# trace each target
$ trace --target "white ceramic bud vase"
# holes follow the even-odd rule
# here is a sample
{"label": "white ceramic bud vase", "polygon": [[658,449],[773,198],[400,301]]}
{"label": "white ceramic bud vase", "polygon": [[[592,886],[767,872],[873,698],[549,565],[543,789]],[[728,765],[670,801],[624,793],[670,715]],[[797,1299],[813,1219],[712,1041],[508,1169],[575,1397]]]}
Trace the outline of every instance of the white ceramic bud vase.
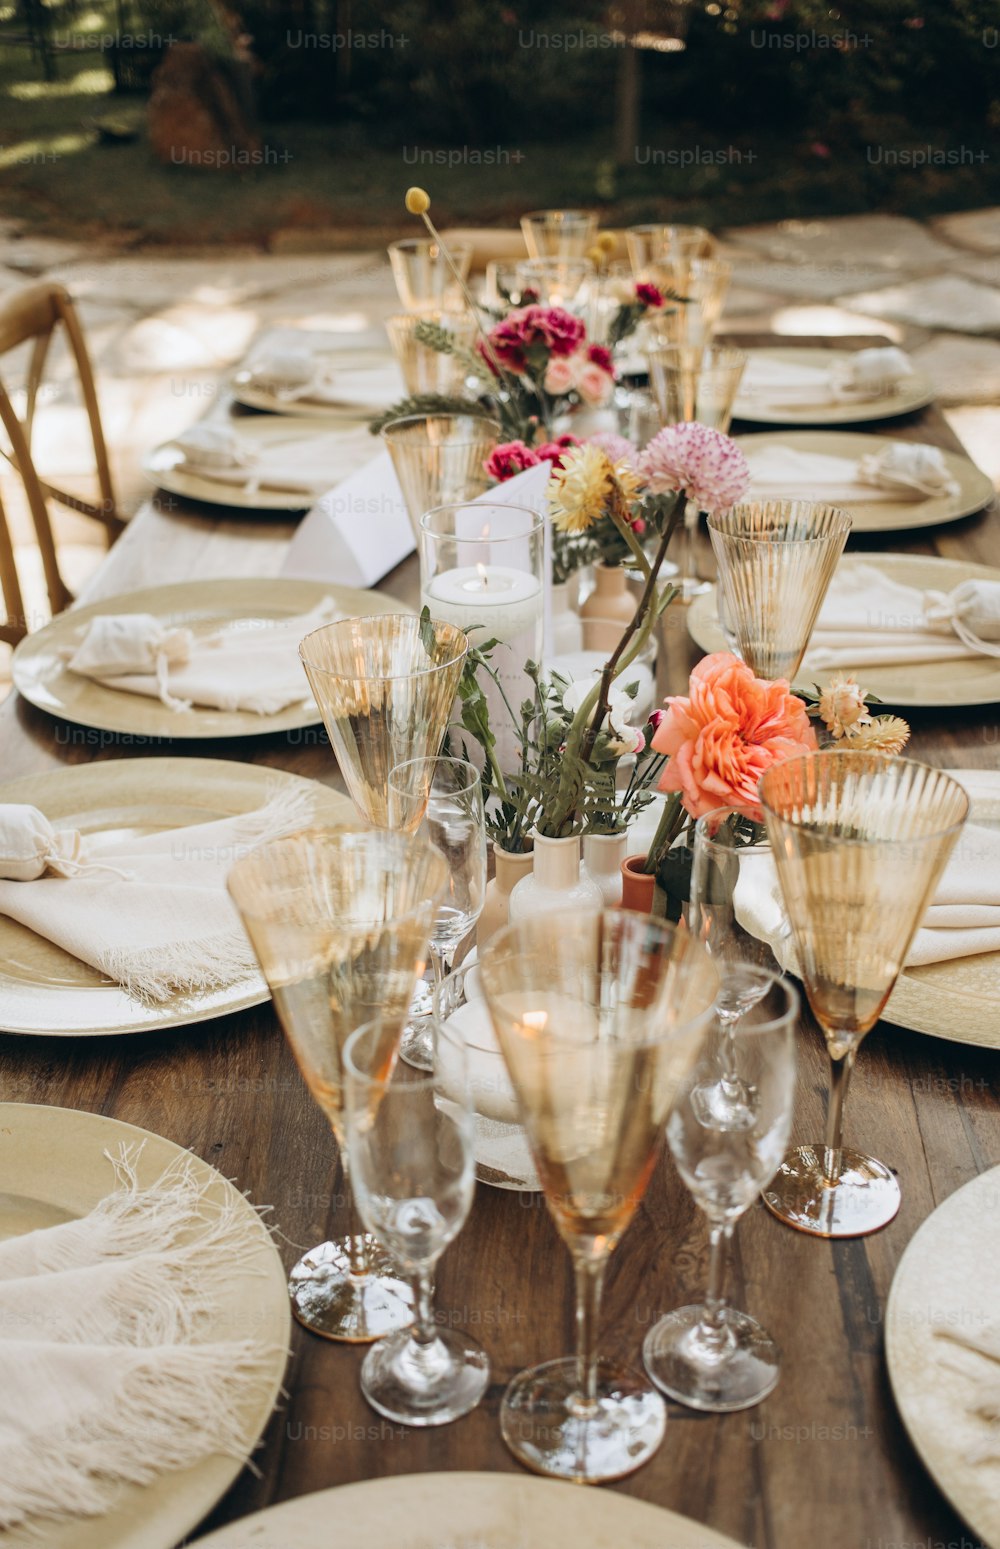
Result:
{"label": "white ceramic bud vase", "polygon": [[535,833],[532,872],[516,883],[510,895],[509,918],[512,923],[546,913],[561,910],[597,911],[603,907],[603,896],[600,888],[581,866],[581,840],[579,834],[559,839],[549,838]]}
{"label": "white ceramic bud vase", "polygon": [[513,887],[523,878],[531,874],[533,857],[531,849],[517,853],[502,850],[494,843],[495,876],[487,883],[483,908],[477,927],[477,946],[481,949],[494,934],[508,923],[510,897]]}
{"label": "white ceramic bud vase", "polygon": [[627,855],[628,832],[606,834],[602,833],[585,834],[583,841],[583,861],[586,872],[600,889],[605,907],[619,908],[622,901],[622,879],[621,866]]}

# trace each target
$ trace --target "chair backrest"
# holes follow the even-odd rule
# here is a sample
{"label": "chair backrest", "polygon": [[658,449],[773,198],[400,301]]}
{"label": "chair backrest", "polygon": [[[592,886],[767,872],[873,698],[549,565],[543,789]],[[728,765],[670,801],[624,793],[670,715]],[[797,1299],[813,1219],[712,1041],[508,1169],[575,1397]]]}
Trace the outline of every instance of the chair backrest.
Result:
{"label": "chair backrest", "polygon": [[[47,503],[49,499],[102,523],[109,543],[124,527],[118,514],[93,375],[82,331],[71,298],[63,286],[43,281],[17,291],[0,302],[0,357],[28,341],[33,342],[25,385],[25,413],[19,417],[0,371],[0,420],[10,444],[5,456],[20,478],[41,553],[48,594],[53,612],[61,611],[73,598],[61,577]],[[89,424],[101,501],[96,506],[41,479],[35,466],[31,446],[38,395],[53,334],[60,325],[64,330],[75,366]],[[27,629],[13,558],[13,544],[4,513],[0,506],[0,577],[7,616],[0,638],[21,638]]]}

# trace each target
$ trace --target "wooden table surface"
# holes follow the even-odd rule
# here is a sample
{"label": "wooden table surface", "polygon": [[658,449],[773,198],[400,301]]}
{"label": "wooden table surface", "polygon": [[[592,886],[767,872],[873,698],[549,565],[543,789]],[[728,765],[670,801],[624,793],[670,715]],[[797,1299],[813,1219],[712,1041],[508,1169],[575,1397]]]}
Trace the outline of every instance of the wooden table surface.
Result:
{"label": "wooden table surface", "polygon": [[[690,1516],[755,1549],[871,1549],[939,1542],[972,1547],[972,1539],[914,1454],[893,1404],[884,1360],[883,1317],[893,1272],[911,1235],[937,1204],[974,1175],[1000,1161],[998,1054],[880,1026],[866,1040],[848,1103],[846,1141],[868,1147],[899,1171],[903,1208],[889,1228],[869,1238],[830,1245],[787,1230],[757,1205],[739,1226],[730,1292],[774,1334],[784,1351],[781,1382],[763,1405],[731,1416],[702,1416],[672,1404],[665,1443],[651,1463],[615,1488]],[[451,1426],[419,1433],[382,1421],[362,1400],[356,1380],[363,1350],[327,1343],[296,1328],[286,1406],[272,1417],[257,1457],[261,1478],[245,1472],[203,1526],[207,1529],[301,1493],[374,1476],[434,1469],[517,1470],[499,1435],[498,1409],[504,1385],[521,1368],[572,1349],[572,1280],[569,1259],[540,1200],[479,1187],[469,1222],[439,1267],[439,1315],[480,1337],[492,1360],[493,1380],[481,1408]],[[188,1029],[77,1041],[0,1037],[0,1098],[92,1110],[143,1126],[195,1150],[273,1211],[284,1261],[338,1231],[340,1176],[330,1130],[303,1085],[269,1005]],[[700,1298],[706,1272],[706,1223],[665,1158],[608,1274],[601,1343],[607,1354],[638,1362],[643,1336],[662,1312]],[[150,503],[136,516],[88,590],[87,601],[184,578],[275,574],[292,528],[269,517],[222,516],[176,503],[171,511]],[[323,734],[310,732],[208,744],[134,741],[57,722],[13,696],[0,713],[0,765],[5,778],[101,759],[170,754],[229,758],[286,769],[336,786],[337,775]],[[1000,713],[991,708],[912,714],[914,755],[943,766],[995,768],[1000,762]],[[995,509],[938,529],[857,539],[851,547],[925,552],[1000,564],[1000,521]],[[828,1062],[812,1024],[803,1029],[794,1137],[808,1141],[822,1135]],[[665,620],[664,682],[679,691],[696,656],[677,606]],[[876,432],[958,446],[939,411],[866,427]],[[418,598],[416,562],[413,558],[384,580],[383,588],[411,604]],[[869,338],[798,341],[861,347]]]}

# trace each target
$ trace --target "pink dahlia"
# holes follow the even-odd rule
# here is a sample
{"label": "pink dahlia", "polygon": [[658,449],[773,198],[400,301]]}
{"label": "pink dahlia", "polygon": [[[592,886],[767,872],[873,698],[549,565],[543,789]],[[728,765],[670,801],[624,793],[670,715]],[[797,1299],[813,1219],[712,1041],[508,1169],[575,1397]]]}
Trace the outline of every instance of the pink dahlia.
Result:
{"label": "pink dahlia", "polygon": [[729,508],[746,493],[750,482],[750,470],[742,452],[728,436],[695,422],[667,426],[654,436],[638,459],[638,469],[652,494],[684,491],[688,498],[699,510],[712,511]]}
{"label": "pink dahlia", "polygon": [[611,462],[616,465],[623,463],[634,469],[639,456],[637,446],[627,438],[613,431],[601,431],[587,438],[590,443],[595,445],[605,452]]}
{"label": "pink dahlia", "polygon": [[526,469],[537,465],[543,459],[520,439],[511,442],[498,444],[484,462],[483,466],[488,476],[501,483]]}

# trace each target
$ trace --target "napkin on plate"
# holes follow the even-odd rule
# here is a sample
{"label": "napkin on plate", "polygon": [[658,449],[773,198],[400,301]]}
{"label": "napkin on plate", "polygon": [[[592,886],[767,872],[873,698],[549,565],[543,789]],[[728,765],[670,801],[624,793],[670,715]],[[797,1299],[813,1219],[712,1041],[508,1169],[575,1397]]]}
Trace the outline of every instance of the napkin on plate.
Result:
{"label": "napkin on plate", "polygon": [[931,445],[897,442],[857,460],[778,445],[749,451],[747,458],[751,475],[751,493],[754,499],[807,499],[837,505],[925,499],[959,494],[960,486],[950,473],[940,449]]}
{"label": "napkin on plate", "polygon": [[311,497],[333,483],[342,470],[342,458],[327,436],[289,434],[285,438],[268,443],[250,441],[227,426],[194,425],[167,444],[180,450],[183,459],[174,465],[174,470],[242,489],[247,495],[265,490]]}
{"label": "napkin on plate", "polygon": [[[911,967],[1000,951],[1000,830],[969,822],[964,826],[909,952],[906,965]],[[736,918],[750,934],[769,943],[782,967],[794,970],[794,946],[788,934],[780,885],[772,858],[764,851],[742,858],[733,900]],[[1000,795],[1000,772],[981,772],[967,782],[962,779],[974,800],[976,793]]]}
{"label": "napkin on plate", "polygon": [[914,370],[904,352],[895,347],[877,347],[856,352],[849,360],[835,363],[830,367],[800,364],[758,354],[750,358],[740,384],[740,398],[758,400],[771,406],[805,407],[838,405],[847,402],[865,402],[891,395]]}
{"label": "napkin on plate", "polygon": [[[37,880],[0,879],[0,912],[108,976],[140,1003],[162,1002],[175,994],[217,989],[259,972],[257,961],[225,885],[228,870],[248,847],[308,825],[314,808],[310,792],[279,790],[259,809],[242,815],[136,837],[67,836],[78,856],[76,872],[68,877],[50,869]],[[0,808],[8,830],[20,814],[9,806]],[[35,824],[42,816],[28,809]]]}
{"label": "napkin on plate", "polygon": [[134,1168],[142,1147],[123,1147],[111,1163],[118,1187],[85,1217],[0,1242],[0,1530],[17,1528],[34,1516],[95,1516],[112,1509],[123,1484],[148,1484],[161,1474],[193,1465],[212,1454],[246,1458],[254,1439],[244,1413],[247,1399],[274,1361],[275,1350],[253,1339],[209,1340],[205,1336],[227,1306],[232,1265],[245,1265],[261,1246],[250,1214],[231,1197],[209,1199],[188,1158],[175,1162],[151,1188],[139,1189]]}
{"label": "napkin on plate", "polygon": [[387,357],[382,360],[369,358],[363,362],[341,363],[335,373],[308,350],[282,349],[261,354],[251,361],[240,379],[284,402],[344,409],[366,410],[373,415],[400,395],[402,384],[397,365]]}
{"label": "napkin on plate", "polygon": [[210,635],[199,637],[187,629],[168,629],[151,614],[102,615],[91,619],[76,647],[66,649],[68,669],[112,688],[159,699],[171,710],[187,710],[194,704],[214,709],[271,715],[311,697],[298,654],[298,645],[308,633],[343,616],[328,598],[306,614],[281,619],[245,618],[230,620]]}
{"label": "napkin on plate", "polygon": [[911,587],[884,575],[876,566],[861,561],[842,562],[829,588],[798,677],[833,669],[968,659],[981,655],[1000,656],[1000,581],[968,580],[947,593]]}

